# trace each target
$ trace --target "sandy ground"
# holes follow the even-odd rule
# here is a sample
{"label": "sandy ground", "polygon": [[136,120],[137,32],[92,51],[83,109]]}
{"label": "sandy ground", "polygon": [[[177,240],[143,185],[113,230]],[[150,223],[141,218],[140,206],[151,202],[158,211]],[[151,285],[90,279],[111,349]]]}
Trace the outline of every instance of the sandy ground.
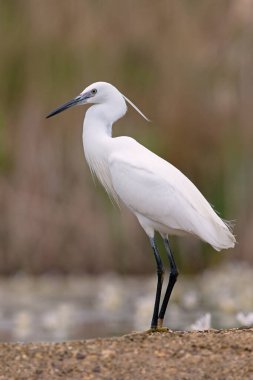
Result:
{"label": "sandy ground", "polygon": [[48,379],[105,379],[112,380],[155,379],[159,380],[168,379],[213,379],[220,380],[241,379],[253,379],[253,328],[248,329],[212,330],[201,332],[189,332],[139,333],[126,335],[122,337],[74,341],[59,343],[32,343],[26,344],[12,343],[0,343],[0,379]]}

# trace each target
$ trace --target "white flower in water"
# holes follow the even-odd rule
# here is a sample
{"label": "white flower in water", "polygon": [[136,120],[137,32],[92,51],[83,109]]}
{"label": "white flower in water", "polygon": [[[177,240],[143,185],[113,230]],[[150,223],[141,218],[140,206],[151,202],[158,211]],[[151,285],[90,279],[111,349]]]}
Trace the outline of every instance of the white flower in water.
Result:
{"label": "white flower in water", "polygon": [[191,289],[191,290],[185,292],[182,296],[182,301],[181,301],[184,307],[186,307],[188,309],[193,309],[197,307],[198,301],[198,295],[196,291]]}
{"label": "white flower in water", "polygon": [[211,328],[211,314],[209,313],[207,313],[203,315],[192,324],[190,325],[189,330],[196,331],[200,331],[207,330]]}
{"label": "white flower in water", "polygon": [[248,314],[245,314],[241,312],[239,312],[238,314],[237,312],[236,318],[239,323],[244,326],[248,326],[248,327],[253,325],[253,312],[249,312]]}
{"label": "white flower in water", "polygon": [[22,340],[27,338],[31,336],[32,330],[32,317],[30,313],[24,310],[23,311],[17,312],[14,318],[13,335],[16,339],[20,339]]}
{"label": "white flower in water", "polygon": [[47,330],[57,339],[66,339],[72,326],[74,325],[75,311],[74,307],[69,303],[59,303],[54,309],[46,312],[42,317],[42,321],[43,327]]}
{"label": "white flower in water", "polygon": [[98,307],[104,311],[114,312],[119,310],[123,305],[124,300],[125,298],[123,293],[123,289],[120,283],[118,282],[113,282],[112,284],[108,283],[103,284],[103,291],[99,292],[97,306]]}
{"label": "white flower in water", "polygon": [[139,330],[144,330],[149,326],[150,320],[150,316],[152,312],[153,306],[153,295],[148,295],[140,297],[139,297],[136,302],[136,310],[134,316],[134,329]]}

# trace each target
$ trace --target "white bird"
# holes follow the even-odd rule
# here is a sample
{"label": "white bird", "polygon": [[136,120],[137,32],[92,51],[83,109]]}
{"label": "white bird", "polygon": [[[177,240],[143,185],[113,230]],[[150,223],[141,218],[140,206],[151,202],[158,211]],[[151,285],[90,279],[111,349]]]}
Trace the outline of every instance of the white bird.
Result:
{"label": "white bird", "polygon": [[[125,115],[127,108],[126,102],[130,103],[144,118],[148,120],[142,112],[114,86],[105,82],[96,82],[86,88],[75,98],[59,107],[48,115],[47,118],[57,114],[75,105],[94,104],[86,112],[83,124],[83,142],[85,157],[92,173],[96,175],[108,193],[116,202],[120,200],[134,213],[150,240],[157,266],[157,287],[151,329],[161,328],[170,296],[177,278],[178,272],[168,240],[168,235],[189,235],[197,237],[211,245],[216,251],[234,247],[235,243],[235,238],[229,227],[214,211],[208,202],[196,187],[185,175],[172,165],[149,150],[132,138],[124,136],[112,138],[112,124]],[[155,231],[159,232],[163,239],[170,265],[170,273],[169,280],[161,307],[160,302],[164,270],[155,241]]]}

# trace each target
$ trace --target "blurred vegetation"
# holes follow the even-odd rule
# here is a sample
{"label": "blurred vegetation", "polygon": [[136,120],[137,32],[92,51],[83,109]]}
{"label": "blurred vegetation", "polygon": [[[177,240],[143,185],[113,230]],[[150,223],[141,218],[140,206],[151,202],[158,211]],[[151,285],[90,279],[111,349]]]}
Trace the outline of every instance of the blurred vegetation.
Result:
{"label": "blurred vegetation", "polygon": [[253,144],[253,69],[253,23],[252,0],[210,1],[167,1],[65,0],[0,0],[0,80],[0,273],[9,274],[19,271],[32,273],[53,272],[100,272],[112,270],[121,272],[144,273],[153,271],[154,264],[148,240],[132,215],[123,208],[121,213],[113,208],[100,186],[95,188],[83,156],[81,136],[84,109],[80,108],[66,112],[55,119],[45,120],[45,115],[56,106],[76,95],[90,83],[100,80],[111,82],[137,104],[154,122],[149,126],[131,110],[115,127],[115,134],[129,134],[180,168],[201,190],[223,217],[236,220],[236,233],[239,243],[229,255],[218,255],[206,245],[195,240],[178,239],[173,242],[181,270],[194,271],[225,258],[237,257],[252,263],[253,232]]}

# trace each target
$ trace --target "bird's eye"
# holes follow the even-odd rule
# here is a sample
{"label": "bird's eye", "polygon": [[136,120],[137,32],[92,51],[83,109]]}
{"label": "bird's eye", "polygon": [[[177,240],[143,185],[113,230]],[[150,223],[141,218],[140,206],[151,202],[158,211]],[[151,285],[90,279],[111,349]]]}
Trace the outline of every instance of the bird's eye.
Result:
{"label": "bird's eye", "polygon": [[92,95],[95,95],[97,93],[97,89],[92,89],[91,91]]}

